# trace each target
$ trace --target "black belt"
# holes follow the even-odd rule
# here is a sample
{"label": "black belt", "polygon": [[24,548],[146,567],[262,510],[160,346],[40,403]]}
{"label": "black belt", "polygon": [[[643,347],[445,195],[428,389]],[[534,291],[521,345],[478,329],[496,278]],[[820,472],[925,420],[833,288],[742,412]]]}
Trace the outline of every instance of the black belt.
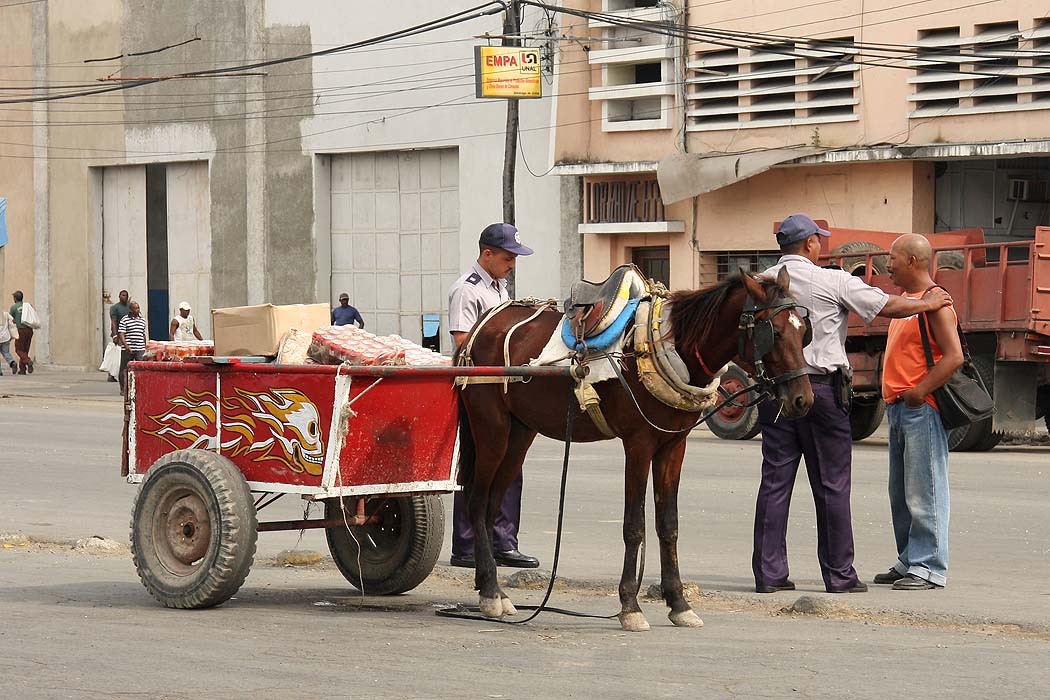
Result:
{"label": "black belt", "polygon": [[839,372],[835,372],[830,374],[809,374],[808,376],[811,383],[825,384],[829,385],[834,383]]}

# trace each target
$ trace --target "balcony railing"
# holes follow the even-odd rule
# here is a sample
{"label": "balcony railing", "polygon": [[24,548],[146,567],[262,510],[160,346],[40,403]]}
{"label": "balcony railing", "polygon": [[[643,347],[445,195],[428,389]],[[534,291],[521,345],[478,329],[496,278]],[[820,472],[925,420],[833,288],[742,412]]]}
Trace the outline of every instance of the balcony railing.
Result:
{"label": "balcony railing", "polygon": [[583,222],[587,224],[610,223],[663,222],[665,214],[658,183],[655,179],[634,179],[632,180],[585,180],[584,191]]}

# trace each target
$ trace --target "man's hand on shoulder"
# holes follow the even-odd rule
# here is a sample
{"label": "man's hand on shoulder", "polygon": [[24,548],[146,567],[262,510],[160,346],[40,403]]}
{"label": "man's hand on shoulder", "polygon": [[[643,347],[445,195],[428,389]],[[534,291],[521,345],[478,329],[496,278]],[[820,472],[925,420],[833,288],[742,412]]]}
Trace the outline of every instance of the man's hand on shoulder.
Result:
{"label": "man's hand on shoulder", "polygon": [[928,306],[928,311],[936,311],[942,308],[953,304],[952,298],[945,289],[938,287],[932,287],[923,295],[922,299]]}

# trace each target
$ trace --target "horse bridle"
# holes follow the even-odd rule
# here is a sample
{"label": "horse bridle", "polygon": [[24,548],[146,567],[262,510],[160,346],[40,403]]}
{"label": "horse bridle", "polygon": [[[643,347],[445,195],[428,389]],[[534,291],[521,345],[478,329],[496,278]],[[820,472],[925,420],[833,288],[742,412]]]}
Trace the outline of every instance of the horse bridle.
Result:
{"label": "horse bridle", "polygon": [[[745,360],[747,347],[750,344],[754,351],[752,362],[757,386],[763,394],[771,394],[774,387],[807,374],[806,366],[770,378],[766,372],[764,357],[772,351],[779,334],[773,324],[773,319],[780,313],[793,310],[803,321],[805,325],[803,347],[807,346],[812,340],[813,331],[807,308],[790,299],[781,299],[771,303],[758,305],[749,294],[739,320],[738,356]],[[764,318],[758,320],[757,315],[764,311],[772,311]]]}

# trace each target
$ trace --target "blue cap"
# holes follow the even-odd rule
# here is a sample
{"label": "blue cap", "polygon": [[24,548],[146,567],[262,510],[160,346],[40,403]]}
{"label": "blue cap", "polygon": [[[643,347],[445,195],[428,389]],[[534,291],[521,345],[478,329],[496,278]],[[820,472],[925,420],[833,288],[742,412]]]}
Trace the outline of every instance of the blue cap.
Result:
{"label": "blue cap", "polygon": [[803,213],[797,213],[788,217],[781,222],[776,235],[778,245],[785,245],[804,240],[813,235],[831,236],[830,232],[819,227],[812,218]]}
{"label": "blue cap", "polygon": [[518,255],[531,255],[534,251],[521,243],[518,231],[515,226],[505,223],[495,223],[489,225],[483,230],[479,239],[480,244],[499,248]]}

